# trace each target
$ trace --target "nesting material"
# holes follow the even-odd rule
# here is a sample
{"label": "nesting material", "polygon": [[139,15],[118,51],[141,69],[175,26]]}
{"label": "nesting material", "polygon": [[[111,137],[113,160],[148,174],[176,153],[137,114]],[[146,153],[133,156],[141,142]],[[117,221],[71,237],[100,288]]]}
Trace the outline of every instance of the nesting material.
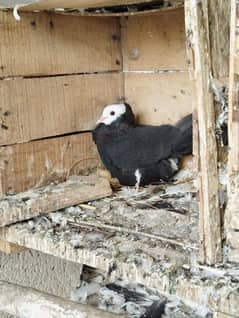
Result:
{"label": "nesting material", "polygon": [[78,204],[92,200],[108,196],[112,193],[109,183],[106,179],[97,177],[98,176],[74,176],[69,178],[66,182],[58,184],[52,184],[46,187],[32,190],[14,195],[6,197],[0,201],[0,226],[4,226],[13,223],[29,219],[41,214],[47,213]]}

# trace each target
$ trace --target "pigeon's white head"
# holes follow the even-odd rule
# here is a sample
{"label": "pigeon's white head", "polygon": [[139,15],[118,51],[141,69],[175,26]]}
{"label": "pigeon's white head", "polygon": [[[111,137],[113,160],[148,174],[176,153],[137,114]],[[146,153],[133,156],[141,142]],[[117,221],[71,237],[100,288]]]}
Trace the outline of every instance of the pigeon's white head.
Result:
{"label": "pigeon's white head", "polygon": [[126,105],[124,104],[110,104],[112,105],[107,105],[104,109],[101,116],[97,122],[97,124],[102,124],[109,125],[114,122],[121,116],[126,112]]}

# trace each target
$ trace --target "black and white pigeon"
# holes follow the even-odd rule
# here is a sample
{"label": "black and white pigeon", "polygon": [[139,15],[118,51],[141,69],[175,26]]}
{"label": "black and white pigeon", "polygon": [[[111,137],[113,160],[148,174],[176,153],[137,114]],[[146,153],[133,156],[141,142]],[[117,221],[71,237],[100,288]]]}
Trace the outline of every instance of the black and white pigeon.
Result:
{"label": "black and white pigeon", "polygon": [[93,131],[93,137],[104,165],[111,173],[114,178],[117,178],[122,185],[135,185],[137,189],[140,186],[168,181],[177,173],[180,168],[180,162],[183,157],[192,153],[192,114],[188,115],[179,121],[175,126],[171,125],[149,126],[151,125],[137,125],[134,114],[130,105],[126,103],[108,105],[105,107],[96,127]]}

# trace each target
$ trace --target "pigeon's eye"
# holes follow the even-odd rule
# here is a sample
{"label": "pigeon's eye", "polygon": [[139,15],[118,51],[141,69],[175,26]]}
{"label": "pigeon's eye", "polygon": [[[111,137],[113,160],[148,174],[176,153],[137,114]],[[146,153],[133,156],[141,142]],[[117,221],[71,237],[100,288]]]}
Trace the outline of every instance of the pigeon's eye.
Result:
{"label": "pigeon's eye", "polygon": [[115,111],[111,111],[110,114],[110,115],[114,116],[115,115]]}

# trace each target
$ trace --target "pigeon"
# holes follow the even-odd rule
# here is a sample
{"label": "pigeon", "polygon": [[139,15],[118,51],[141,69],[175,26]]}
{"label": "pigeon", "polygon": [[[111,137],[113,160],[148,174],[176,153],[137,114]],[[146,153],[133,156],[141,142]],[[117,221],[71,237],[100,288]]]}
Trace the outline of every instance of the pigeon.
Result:
{"label": "pigeon", "polygon": [[97,122],[95,128],[92,132],[93,138],[102,161],[105,166],[111,173],[113,177],[118,179],[121,185],[135,186],[137,190],[140,186],[170,181],[175,174],[179,171],[182,158],[187,155],[192,154],[192,114],[187,115],[174,125],[162,125],[158,126],[146,125],[138,125],[134,114],[130,105],[126,103],[107,105],[103,110],[102,115]]}

